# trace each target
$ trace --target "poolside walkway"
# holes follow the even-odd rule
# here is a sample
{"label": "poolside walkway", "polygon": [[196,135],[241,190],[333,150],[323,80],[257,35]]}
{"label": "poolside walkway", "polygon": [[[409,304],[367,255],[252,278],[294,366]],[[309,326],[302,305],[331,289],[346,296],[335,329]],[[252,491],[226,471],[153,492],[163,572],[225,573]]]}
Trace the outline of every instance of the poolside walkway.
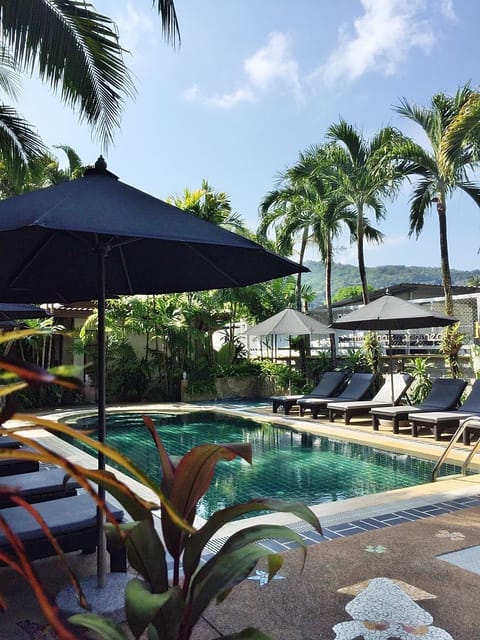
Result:
{"label": "poolside walkway", "polygon": [[[302,573],[303,552],[288,545],[271,544],[271,549],[283,552],[284,565],[276,579],[266,585],[262,566],[247,581],[236,587],[223,604],[209,608],[207,621],[200,624],[194,635],[194,640],[209,640],[253,625],[277,640],[370,639],[404,638],[408,640],[470,640],[480,636],[476,615],[480,590],[480,487],[478,475],[446,479],[426,485],[312,507],[323,526],[324,538],[312,533],[303,523],[287,514],[261,516],[254,521],[272,520],[291,526],[301,533],[308,543],[307,560]],[[366,420],[354,420],[349,427],[309,418],[273,416],[268,405],[246,406],[239,403],[213,407],[224,411],[248,413],[253,419],[274,421],[297,429],[370,444],[377,447],[435,458],[446,445],[426,436],[415,439],[403,434],[395,436],[386,428],[374,433]],[[0,569],[0,588],[10,603],[7,613],[0,616],[0,640],[51,640],[35,601],[25,584],[8,569]],[[65,585],[65,578],[59,573],[55,559],[46,559],[35,564],[53,594]],[[88,464],[96,464],[93,459],[40,430],[37,435],[45,443]],[[80,576],[95,574],[95,558],[71,554],[71,560]],[[209,550],[214,551],[243,521],[220,531]],[[150,405],[138,409],[182,411],[188,407],[180,404]],[[461,460],[466,449],[459,444],[453,455]],[[195,405],[194,410],[212,407]],[[441,557],[454,552],[457,556]],[[59,410],[54,418],[62,417]]]}

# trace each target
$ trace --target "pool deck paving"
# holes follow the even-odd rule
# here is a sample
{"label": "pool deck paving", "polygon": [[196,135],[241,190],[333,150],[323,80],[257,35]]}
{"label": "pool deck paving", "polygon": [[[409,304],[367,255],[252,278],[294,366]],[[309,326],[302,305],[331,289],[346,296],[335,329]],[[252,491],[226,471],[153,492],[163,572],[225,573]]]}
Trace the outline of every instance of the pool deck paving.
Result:
{"label": "pool deck paving", "polygon": [[[289,514],[273,514],[249,519],[248,524],[272,522],[288,525],[301,535],[307,545],[307,559],[303,567],[303,551],[292,543],[264,542],[270,550],[281,552],[284,564],[277,577],[267,584],[263,565],[246,581],[236,587],[223,604],[212,605],[194,633],[195,640],[209,640],[253,625],[278,640],[320,638],[357,639],[417,638],[467,640],[480,637],[476,613],[480,589],[480,475],[447,477],[433,483],[357,498],[311,506],[322,526],[323,536]],[[413,438],[405,433],[394,435],[388,425],[382,424],[379,432],[374,432],[368,419],[354,418],[349,426],[309,417],[273,415],[269,404],[219,403],[208,405],[172,403],[135,406],[135,411],[173,411],[213,409],[283,425],[297,430],[366,444],[395,452],[437,459],[448,443],[448,438],[438,443],[429,435]],[[39,635],[46,625],[29,590],[10,569],[0,569],[0,590],[10,603],[7,612],[0,617],[0,639],[24,640],[40,637],[49,640],[49,635]],[[43,443],[83,464],[96,466],[95,459],[40,429],[33,432]],[[65,577],[57,572],[55,558],[39,561],[35,564],[53,594],[65,585]],[[207,547],[208,553],[214,553],[232,533],[247,524],[241,521],[224,527]],[[79,576],[92,574],[95,563],[91,556],[69,554]],[[459,443],[452,452],[452,462],[462,463],[469,448]],[[147,488],[124,476],[130,486],[146,498],[153,498]],[[49,415],[60,421],[67,412],[58,410]]]}

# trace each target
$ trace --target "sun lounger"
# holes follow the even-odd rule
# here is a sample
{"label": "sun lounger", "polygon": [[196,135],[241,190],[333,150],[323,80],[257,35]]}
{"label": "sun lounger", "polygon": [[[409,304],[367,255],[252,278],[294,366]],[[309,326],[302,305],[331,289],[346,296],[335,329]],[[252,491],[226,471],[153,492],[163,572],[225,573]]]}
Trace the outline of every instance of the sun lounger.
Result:
{"label": "sun lounger", "polygon": [[[336,416],[343,416],[345,425],[350,424],[350,419],[354,416],[368,414],[369,410],[376,407],[392,406],[392,379],[389,375],[388,377],[378,392],[371,400],[347,401],[335,401],[327,405],[329,421],[334,422]],[[393,404],[397,405],[405,395],[408,388],[413,380],[413,377],[406,373],[393,374]]]}
{"label": "sun lounger", "polygon": [[371,409],[370,413],[372,417],[372,425],[374,430],[379,431],[380,420],[385,420],[392,421],[393,433],[398,434],[401,422],[407,421],[409,414],[416,412],[443,411],[447,411],[456,407],[467,384],[466,380],[443,378],[435,378],[432,384],[432,388],[422,403],[412,406],[395,406],[379,407]]}
{"label": "sun lounger", "polygon": [[20,442],[14,438],[10,436],[6,435],[0,435],[0,448],[19,448],[20,446]]}
{"label": "sun lounger", "polygon": [[271,397],[273,413],[277,413],[279,407],[283,407],[285,415],[288,415],[291,409],[297,402],[300,398],[313,397],[336,397],[338,393],[344,386],[348,376],[343,372],[331,371],[333,372],[325,372],[317,385],[309,394],[301,395],[283,395]]}
{"label": "sun lounger", "polygon": [[[65,553],[80,550],[85,553],[93,553],[96,548],[96,505],[89,495],[84,493],[69,497],[38,503],[35,507],[47,524]],[[18,506],[1,509],[0,516],[23,542],[28,557],[32,560],[55,555],[55,551],[36,520],[23,507]],[[115,550],[111,549],[110,554],[111,571],[126,571],[126,562],[124,549]],[[12,551],[9,543],[4,532],[0,529],[0,550],[6,552]],[[109,505],[114,517],[120,522],[123,518],[123,511]]]}
{"label": "sun lounger", "polygon": [[[59,468],[51,468],[29,473],[7,476],[0,479],[0,487],[10,487],[16,489],[23,499],[31,503],[36,503],[59,498],[71,496],[76,494],[76,490],[79,486],[77,482],[69,478],[68,482],[64,483],[66,475],[64,470]],[[13,506],[8,497],[0,494],[0,508],[10,507]]]}
{"label": "sun lounger", "polygon": [[311,412],[313,418],[317,418],[319,414],[327,414],[327,405],[332,402],[355,401],[364,399],[371,390],[375,378],[374,374],[364,373],[354,373],[344,390],[336,397],[327,397],[323,398],[307,397],[302,398],[297,401],[300,408],[300,414],[302,417],[308,408]]}
{"label": "sun lounger", "polygon": [[19,474],[34,472],[39,470],[39,465],[38,461],[24,460],[20,458],[0,457],[0,477]]}
{"label": "sun lounger", "polygon": [[408,419],[411,424],[411,428],[412,436],[417,437],[420,429],[425,428],[433,432],[435,440],[440,440],[442,434],[446,431],[452,433],[459,427],[460,421],[468,417],[476,416],[480,416],[480,379],[477,379],[474,383],[471,390],[463,403],[458,409],[450,411],[430,412],[408,415]]}

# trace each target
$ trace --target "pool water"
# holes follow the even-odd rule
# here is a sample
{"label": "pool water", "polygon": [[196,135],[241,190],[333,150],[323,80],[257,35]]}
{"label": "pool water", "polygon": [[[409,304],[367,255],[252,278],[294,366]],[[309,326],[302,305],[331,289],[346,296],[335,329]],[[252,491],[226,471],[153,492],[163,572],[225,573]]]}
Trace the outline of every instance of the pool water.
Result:
{"label": "pool water", "polygon": [[[218,509],[254,498],[267,497],[303,502],[310,505],[346,499],[430,482],[434,462],[403,454],[398,454],[362,445],[311,434],[303,434],[281,427],[213,412],[197,412],[175,416],[149,412],[169,455],[182,455],[198,444],[247,442],[252,445],[253,461],[252,466],[242,460],[219,462],[211,487],[199,505],[198,514],[206,519]],[[107,413],[107,443],[130,458],[154,480],[160,482],[161,472],[155,445],[143,422],[141,413]],[[95,428],[97,415],[78,419],[70,424],[81,430]],[[445,464],[440,475],[459,473],[461,469]],[[82,443],[75,441],[75,446],[88,450]]]}

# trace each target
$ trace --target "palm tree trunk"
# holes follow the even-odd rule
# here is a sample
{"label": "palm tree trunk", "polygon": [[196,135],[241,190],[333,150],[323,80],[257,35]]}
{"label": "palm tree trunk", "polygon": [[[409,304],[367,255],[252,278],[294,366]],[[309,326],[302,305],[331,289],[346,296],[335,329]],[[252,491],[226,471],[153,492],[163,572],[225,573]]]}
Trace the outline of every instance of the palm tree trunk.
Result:
{"label": "palm tree trunk", "polygon": [[449,260],[447,234],[446,206],[442,197],[437,200],[437,210],[439,222],[440,249],[442,276],[442,280],[445,298],[445,309],[447,315],[453,315],[453,307],[452,286]]}
{"label": "palm tree trunk", "polygon": [[368,287],[365,264],[364,253],[364,247],[363,243],[364,239],[363,218],[363,205],[359,205],[357,209],[358,220],[357,221],[357,246],[358,266],[362,289],[362,294],[363,302],[365,305],[369,303],[368,292]]}
{"label": "palm tree trunk", "polygon": [[[328,318],[328,322],[330,325],[333,321],[332,298],[331,278],[332,270],[332,253],[331,242],[328,242],[325,261],[325,280],[326,302]],[[334,369],[336,365],[336,345],[335,334],[330,334],[331,362],[332,369]]]}
{"label": "palm tree trunk", "polygon": [[[299,264],[303,266],[304,257],[308,241],[309,233],[309,229],[310,228],[306,227],[303,232],[301,242],[299,254]],[[302,300],[301,296],[302,278],[302,274],[300,271],[297,275],[296,288],[296,311],[302,311]]]}

